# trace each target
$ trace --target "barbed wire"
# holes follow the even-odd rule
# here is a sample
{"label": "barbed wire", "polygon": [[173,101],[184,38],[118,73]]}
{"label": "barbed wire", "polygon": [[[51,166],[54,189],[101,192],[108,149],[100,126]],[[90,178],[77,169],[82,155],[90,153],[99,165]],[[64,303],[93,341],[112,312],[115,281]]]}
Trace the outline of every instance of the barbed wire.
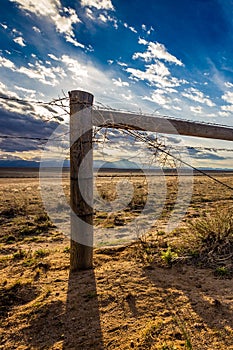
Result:
{"label": "barbed wire", "polygon": [[69,99],[68,95],[67,97],[52,99],[52,100],[47,102],[38,100],[22,99],[13,97],[1,96],[0,94],[0,99],[5,100],[13,101],[16,102],[21,103],[25,103],[43,105],[53,105],[57,103],[58,102],[62,101],[69,100]]}
{"label": "barbed wire", "polygon": [[168,151],[156,143],[154,143],[154,140],[149,137],[142,134],[138,131],[129,129],[122,129],[123,133],[128,134],[142,142],[146,143],[149,149],[155,149],[156,152],[161,152],[177,161],[181,164],[185,165],[193,169],[193,170],[202,174],[225,187],[233,191],[233,187],[225,183],[206,172],[192,165],[186,161],[185,161],[173,154]]}
{"label": "barbed wire", "polygon": [[[55,118],[59,119],[62,115],[64,116],[69,114],[68,106],[64,104],[64,101],[69,101],[69,96],[68,98],[63,91],[64,97],[60,98],[53,99],[50,101],[42,101],[26,99],[22,99],[13,97],[9,97],[0,95],[0,99],[8,101],[14,101],[18,103],[29,104],[35,104],[45,106],[56,106],[63,109],[64,113],[60,115],[56,115],[51,118],[42,121],[48,122]],[[206,176],[219,183],[233,190],[231,186],[223,183],[210,175],[175,156],[170,152],[171,146],[165,146],[161,147],[157,145],[156,149],[165,154],[190,167],[194,170],[201,173]],[[39,137],[21,136],[13,135],[0,135],[0,139],[10,139],[29,140],[39,142],[46,142],[50,140],[58,140],[68,133],[60,135],[52,139],[51,138]],[[147,134],[145,137],[145,132],[140,134],[138,131],[127,129],[122,129],[122,125],[117,127],[124,131],[125,131],[129,134],[133,135],[142,141],[148,143],[150,147],[155,147],[154,142]],[[181,146],[191,150],[196,150],[218,152],[232,152],[232,149],[225,148],[190,146]],[[199,122],[186,119],[181,119],[173,117],[167,116],[162,116],[160,117],[176,120],[188,121],[197,124],[210,125],[231,128],[229,125],[220,124],[200,121]],[[114,111],[126,112],[125,111],[117,109],[112,108],[101,103],[97,101],[99,105],[94,104],[93,108],[97,109],[100,113],[104,110],[109,112]],[[143,113],[140,110],[140,115],[145,116],[150,116],[155,114]],[[139,113],[127,111],[129,113],[134,115]],[[97,139],[96,142],[100,142]]]}
{"label": "barbed wire", "polygon": [[35,137],[23,136],[7,135],[0,135],[0,139],[15,139],[37,141],[53,141],[58,140],[65,136],[66,135],[70,133],[68,132],[63,134],[62,134],[52,138]]}
{"label": "barbed wire", "polygon": [[[55,106],[59,107],[63,109],[65,108],[65,114],[63,115],[69,115],[69,111],[66,108],[68,107],[63,104],[64,101],[68,101],[69,97],[65,95],[63,91],[64,97],[58,98],[54,98],[50,101],[31,100],[29,99],[22,99],[14,97],[9,97],[0,95],[0,99],[4,100],[13,101],[20,103],[24,103],[41,105],[48,106]],[[189,119],[183,118],[179,118],[171,116],[156,114],[156,116],[164,118],[168,118],[174,120],[191,122],[195,124],[211,125],[224,127],[231,128],[231,126],[229,125],[218,123],[209,122],[201,121],[194,121]],[[103,110],[111,112],[112,111],[126,112],[134,115],[139,113],[126,110],[116,109],[104,104],[101,102],[96,101],[96,102],[93,106],[93,108],[100,110],[100,113],[102,109]],[[143,113],[141,109],[140,111],[140,115],[145,116],[155,116],[154,113]]]}

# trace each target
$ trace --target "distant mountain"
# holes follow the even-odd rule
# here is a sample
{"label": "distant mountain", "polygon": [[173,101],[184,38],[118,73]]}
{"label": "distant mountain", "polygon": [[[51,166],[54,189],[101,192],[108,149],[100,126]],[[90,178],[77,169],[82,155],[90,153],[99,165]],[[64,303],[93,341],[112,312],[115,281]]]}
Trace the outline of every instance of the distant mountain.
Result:
{"label": "distant mountain", "polygon": [[33,167],[38,168],[40,164],[39,162],[34,161],[16,160],[0,160],[0,167],[10,167],[14,168],[14,167],[18,168],[25,167]]}
{"label": "distant mountain", "polygon": [[[40,162],[33,161],[19,160],[0,160],[0,167],[21,168],[39,168],[40,166]],[[55,162],[48,162],[48,167],[56,167],[57,165],[58,164],[54,161]],[[69,161],[65,160],[63,166],[65,167],[69,167]],[[44,163],[45,165],[47,164],[45,163]]]}
{"label": "distant mountain", "polygon": [[[114,162],[98,160],[94,160],[93,165],[94,169],[123,169],[128,170],[133,169],[138,170],[136,169],[141,169],[138,165],[138,164],[132,161],[130,161],[126,159],[122,159]],[[8,168],[39,168],[40,166],[40,162],[33,161],[19,160],[0,160],[0,169],[1,167]],[[233,171],[233,169],[231,168],[220,168],[200,167],[199,169],[203,171]],[[55,160],[52,162],[48,162],[48,167],[57,167],[58,165]],[[65,160],[63,166],[67,168],[71,165],[70,164],[69,160]],[[158,169],[158,167],[154,167],[151,169]],[[44,166],[47,163],[43,163]],[[163,169],[164,171],[167,169]]]}
{"label": "distant mountain", "polygon": [[94,168],[99,168],[116,169],[140,169],[140,168],[137,164],[137,163],[130,161],[126,159],[121,159],[123,160],[120,160],[113,162],[108,161],[108,162],[103,161],[99,160],[94,161]]}

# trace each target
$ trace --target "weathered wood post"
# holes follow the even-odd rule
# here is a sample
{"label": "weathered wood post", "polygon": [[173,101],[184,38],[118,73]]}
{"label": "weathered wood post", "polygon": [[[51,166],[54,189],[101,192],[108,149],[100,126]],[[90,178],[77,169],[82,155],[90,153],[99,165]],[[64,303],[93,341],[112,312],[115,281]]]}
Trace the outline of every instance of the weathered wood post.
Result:
{"label": "weathered wood post", "polygon": [[[93,199],[93,169],[92,146],[92,125],[91,110],[86,108],[92,106],[94,97],[91,93],[77,90],[69,91],[70,105],[70,139],[71,143],[70,152],[70,205],[72,210],[71,219],[71,231],[70,254],[70,270],[75,271],[81,269],[87,269],[92,268],[93,258],[93,204],[87,202],[83,196],[87,191],[91,203]],[[85,164],[85,170],[81,171],[81,164]],[[86,162],[85,160],[88,154],[88,159]]]}

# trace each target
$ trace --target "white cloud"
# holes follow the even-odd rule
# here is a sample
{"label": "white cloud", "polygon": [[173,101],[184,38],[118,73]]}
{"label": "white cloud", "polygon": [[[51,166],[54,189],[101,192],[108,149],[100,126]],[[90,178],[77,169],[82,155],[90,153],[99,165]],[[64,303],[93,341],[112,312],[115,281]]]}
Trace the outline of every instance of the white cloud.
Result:
{"label": "white cloud", "polygon": [[149,74],[156,75],[163,77],[168,76],[170,75],[170,71],[168,69],[162,62],[158,61],[154,64],[149,65],[146,67],[148,67],[147,71]]}
{"label": "white cloud", "polygon": [[221,110],[227,112],[233,112],[233,104],[229,105],[221,106]]}
{"label": "white cloud", "polygon": [[11,69],[12,71],[23,74],[27,76],[32,79],[35,79],[46,85],[50,85],[54,86],[58,84],[60,78],[64,78],[65,74],[64,70],[60,67],[46,67],[43,63],[42,61],[36,61],[35,64],[29,63],[28,62],[28,66],[26,66],[16,67],[14,63],[11,61],[5,58],[0,56],[0,66]]}
{"label": "white cloud", "polygon": [[221,98],[228,103],[233,104],[233,92],[231,91],[227,91]]}
{"label": "white cloud", "polygon": [[85,45],[79,42],[71,36],[70,35],[66,35],[65,37],[67,42],[69,42],[73,44],[74,46],[78,47],[85,48]]}
{"label": "white cloud", "polygon": [[48,54],[48,55],[52,60],[59,61],[59,58],[52,54]]}
{"label": "white cloud", "polygon": [[154,102],[160,105],[161,105],[166,108],[171,108],[168,106],[170,102],[171,103],[172,99],[165,95],[165,91],[160,89],[158,89],[153,91],[150,97],[144,96],[146,97],[143,97],[144,100],[148,100],[152,102]]}
{"label": "white cloud", "polygon": [[142,24],[142,30],[147,31],[147,28],[145,24]]}
{"label": "white cloud", "polygon": [[105,24],[109,22],[112,23],[113,27],[118,30],[118,19],[113,16],[109,15],[108,10],[112,10],[113,11],[115,10],[112,4],[111,0],[81,0],[81,6],[85,7],[85,13],[87,18],[98,23],[98,24],[105,23]]}
{"label": "white cloud", "polygon": [[137,59],[140,58],[144,60],[146,61],[144,62],[149,62],[156,59],[164,60],[168,62],[173,63],[180,66],[183,66],[184,64],[174,56],[168,52],[166,48],[163,44],[156,42],[149,42],[143,39],[139,38],[138,44],[147,45],[147,49],[144,53],[138,52],[134,53],[133,58],[133,59]]}
{"label": "white cloud", "polygon": [[138,43],[141,44],[146,45],[149,43],[144,39],[139,37]]}
{"label": "white cloud", "polygon": [[104,14],[100,14],[98,18],[99,20],[105,23],[109,20],[108,19]]}
{"label": "white cloud", "polygon": [[131,74],[130,78],[139,81],[137,80],[148,81],[152,86],[156,86],[160,88],[171,87],[169,88],[175,87],[180,85],[183,81],[176,79],[178,78],[172,77],[170,76],[170,72],[166,66],[162,63],[162,62],[158,61],[156,63],[149,65],[146,66],[146,70],[144,71],[137,69],[131,68],[127,68],[126,71],[127,72]]}
{"label": "white cloud", "polygon": [[8,89],[6,85],[0,81],[0,93],[1,95],[5,95],[9,97],[15,98],[19,98],[19,97],[16,93],[9,90]]}
{"label": "white cloud", "polygon": [[27,94],[34,95],[36,94],[36,90],[28,89],[26,89],[26,88],[15,85],[14,87],[15,89],[23,92]]}
{"label": "white cloud", "polygon": [[127,64],[123,62],[117,61],[117,64],[120,66],[125,67],[129,66]]}
{"label": "white cloud", "polygon": [[89,19],[94,20],[95,18],[93,11],[89,8],[87,8],[85,9],[86,15]]}
{"label": "white cloud", "polygon": [[118,86],[119,87],[129,86],[129,83],[127,82],[122,81],[121,78],[117,78],[119,79],[112,79],[114,85]]}
{"label": "white cloud", "polygon": [[225,82],[224,85],[229,88],[232,88],[233,86],[233,84],[229,82]]}
{"label": "white cloud", "polygon": [[128,94],[129,95],[123,94],[120,95],[123,99],[127,101],[131,101],[133,98],[133,97],[130,92],[130,90]]}
{"label": "white cloud", "polygon": [[195,106],[197,107],[191,106],[190,105],[190,110],[196,114],[200,114],[204,111],[202,111],[202,107],[200,106]]}
{"label": "white cloud", "polygon": [[63,33],[65,33],[73,37],[74,35],[72,27],[74,23],[75,24],[81,22],[77,15],[76,11],[74,9],[68,8],[64,8],[63,10],[66,16],[61,16],[59,12],[55,15],[54,15],[53,19],[54,21],[58,32]]}
{"label": "white cloud", "polygon": [[26,45],[24,41],[23,37],[18,37],[14,39],[13,40],[13,41],[23,47],[27,46]]}
{"label": "white cloud", "polygon": [[14,88],[22,93],[23,93],[24,99],[25,97],[25,96],[31,99],[35,99],[37,94],[37,91],[32,89],[28,89],[20,86],[15,85]]}
{"label": "white cloud", "polygon": [[[222,99],[228,103],[230,104],[223,106],[221,106],[221,112],[218,113],[224,117],[228,117],[229,115],[233,113],[233,91],[227,91],[223,96],[222,94]],[[231,87],[231,84],[233,87],[233,84],[229,83],[225,83],[225,85],[228,84],[228,87]]]}
{"label": "white cloud", "polygon": [[16,72],[24,74],[30,78],[35,79],[46,85],[56,86],[59,82],[59,79],[63,78],[66,75],[64,71],[61,67],[47,67],[37,61],[36,62],[33,66],[33,64],[28,64],[29,68],[22,66],[16,70],[18,71]]}
{"label": "white cloud", "polygon": [[22,33],[15,28],[12,30],[12,33],[17,35],[22,36]]}
{"label": "white cloud", "polygon": [[81,6],[86,7],[84,6],[93,7],[99,10],[114,10],[114,8],[112,4],[111,0],[81,0]]}
{"label": "white cloud", "polygon": [[73,25],[81,22],[75,10],[71,8],[63,7],[60,0],[42,0],[38,1],[30,0],[9,0],[18,4],[21,9],[26,11],[31,12],[40,17],[46,17],[50,19],[56,27],[56,31],[64,35],[67,41],[74,43],[71,39],[75,40],[75,35],[73,31]]}
{"label": "white cloud", "polygon": [[130,26],[125,22],[123,25],[124,27],[130,30],[134,33],[137,33],[137,31],[134,27]]}
{"label": "white cloud", "polygon": [[203,92],[199,91],[199,90],[192,87],[184,90],[186,91],[182,93],[182,97],[183,96],[189,99],[199,103],[205,104],[210,107],[211,107],[215,106],[215,102],[214,104],[210,99],[209,96],[205,96]]}
{"label": "white cloud", "polygon": [[35,32],[40,33],[41,33],[41,31],[38,27],[34,26],[32,28]]}
{"label": "white cloud", "polygon": [[81,80],[85,77],[88,77],[88,74],[87,67],[78,62],[78,61],[67,55],[63,55],[60,60],[61,60],[62,64],[63,62],[70,73],[71,71],[72,75],[72,79],[76,81],[79,80],[83,81]]}
{"label": "white cloud", "polygon": [[8,59],[4,58],[6,57],[1,57],[0,55],[0,67],[3,67],[8,68],[13,70],[14,68],[15,70],[15,66],[13,62]]}
{"label": "white cloud", "polygon": [[149,30],[147,31],[147,35],[150,35],[153,30],[154,32],[154,28],[151,26]]}
{"label": "white cloud", "polygon": [[210,114],[205,114],[206,117],[212,118],[216,117],[216,114],[214,113],[208,113]]}
{"label": "white cloud", "polygon": [[137,31],[134,27],[130,26],[128,27],[133,33],[137,33]]}
{"label": "white cloud", "polygon": [[150,29],[147,29],[147,26],[144,24],[142,24],[142,30],[145,31],[147,35],[150,35],[153,30],[154,32],[154,29],[151,25]]}
{"label": "white cloud", "polygon": [[5,29],[9,28],[8,27],[7,25],[0,23],[1,26]]}
{"label": "white cloud", "polygon": [[224,111],[219,111],[218,113],[220,117],[229,117],[231,113]]}
{"label": "white cloud", "polygon": [[182,111],[182,108],[178,106],[173,106],[173,109],[180,111]]}

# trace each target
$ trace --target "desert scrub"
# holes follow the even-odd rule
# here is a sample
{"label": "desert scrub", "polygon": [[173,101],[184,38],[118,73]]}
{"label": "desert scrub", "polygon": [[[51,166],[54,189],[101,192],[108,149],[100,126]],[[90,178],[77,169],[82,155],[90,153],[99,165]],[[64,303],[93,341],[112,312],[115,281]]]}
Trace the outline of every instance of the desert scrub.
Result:
{"label": "desert scrub", "polygon": [[39,249],[34,252],[35,257],[43,258],[44,257],[49,255],[49,251],[44,249]]}
{"label": "desert scrub", "polygon": [[212,267],[216,269],[224,265],[229,272],[233,273],[233,208],[218,210],[214,212],[205,214],[190,224],[190,228],[192,232],[196,237],[196,248],[199,254],[198,260],[208,266]]}
{"label": "desert scrub", "polygon": [[131,255],[135,260],[140,262],[144,264],[145,265],[150,264],[154,261],[155,257],[155,255],[157,252],[158,248],[154,241],[149,237],[146,235],[142,236],[140,236],[137,241],[132,244],[131,249]]}
{"label": "desert scrub", "polygon": [[25,250],[19,249],[18,251],[13,254],[13,260],[20,260],[25,258],[25,256],[26,258],[28,254]]}
{"label": "desert scrub", "polygon": [[15,240],[19,241],[23,240],[27,237],[31,237],[46,234],[48,233],[50,229],[55,227],[52,223],[49,218],[46,214],[42,214],[31,218],[16,218],[14,224],[15,222],[16,227],[14,231]]}

